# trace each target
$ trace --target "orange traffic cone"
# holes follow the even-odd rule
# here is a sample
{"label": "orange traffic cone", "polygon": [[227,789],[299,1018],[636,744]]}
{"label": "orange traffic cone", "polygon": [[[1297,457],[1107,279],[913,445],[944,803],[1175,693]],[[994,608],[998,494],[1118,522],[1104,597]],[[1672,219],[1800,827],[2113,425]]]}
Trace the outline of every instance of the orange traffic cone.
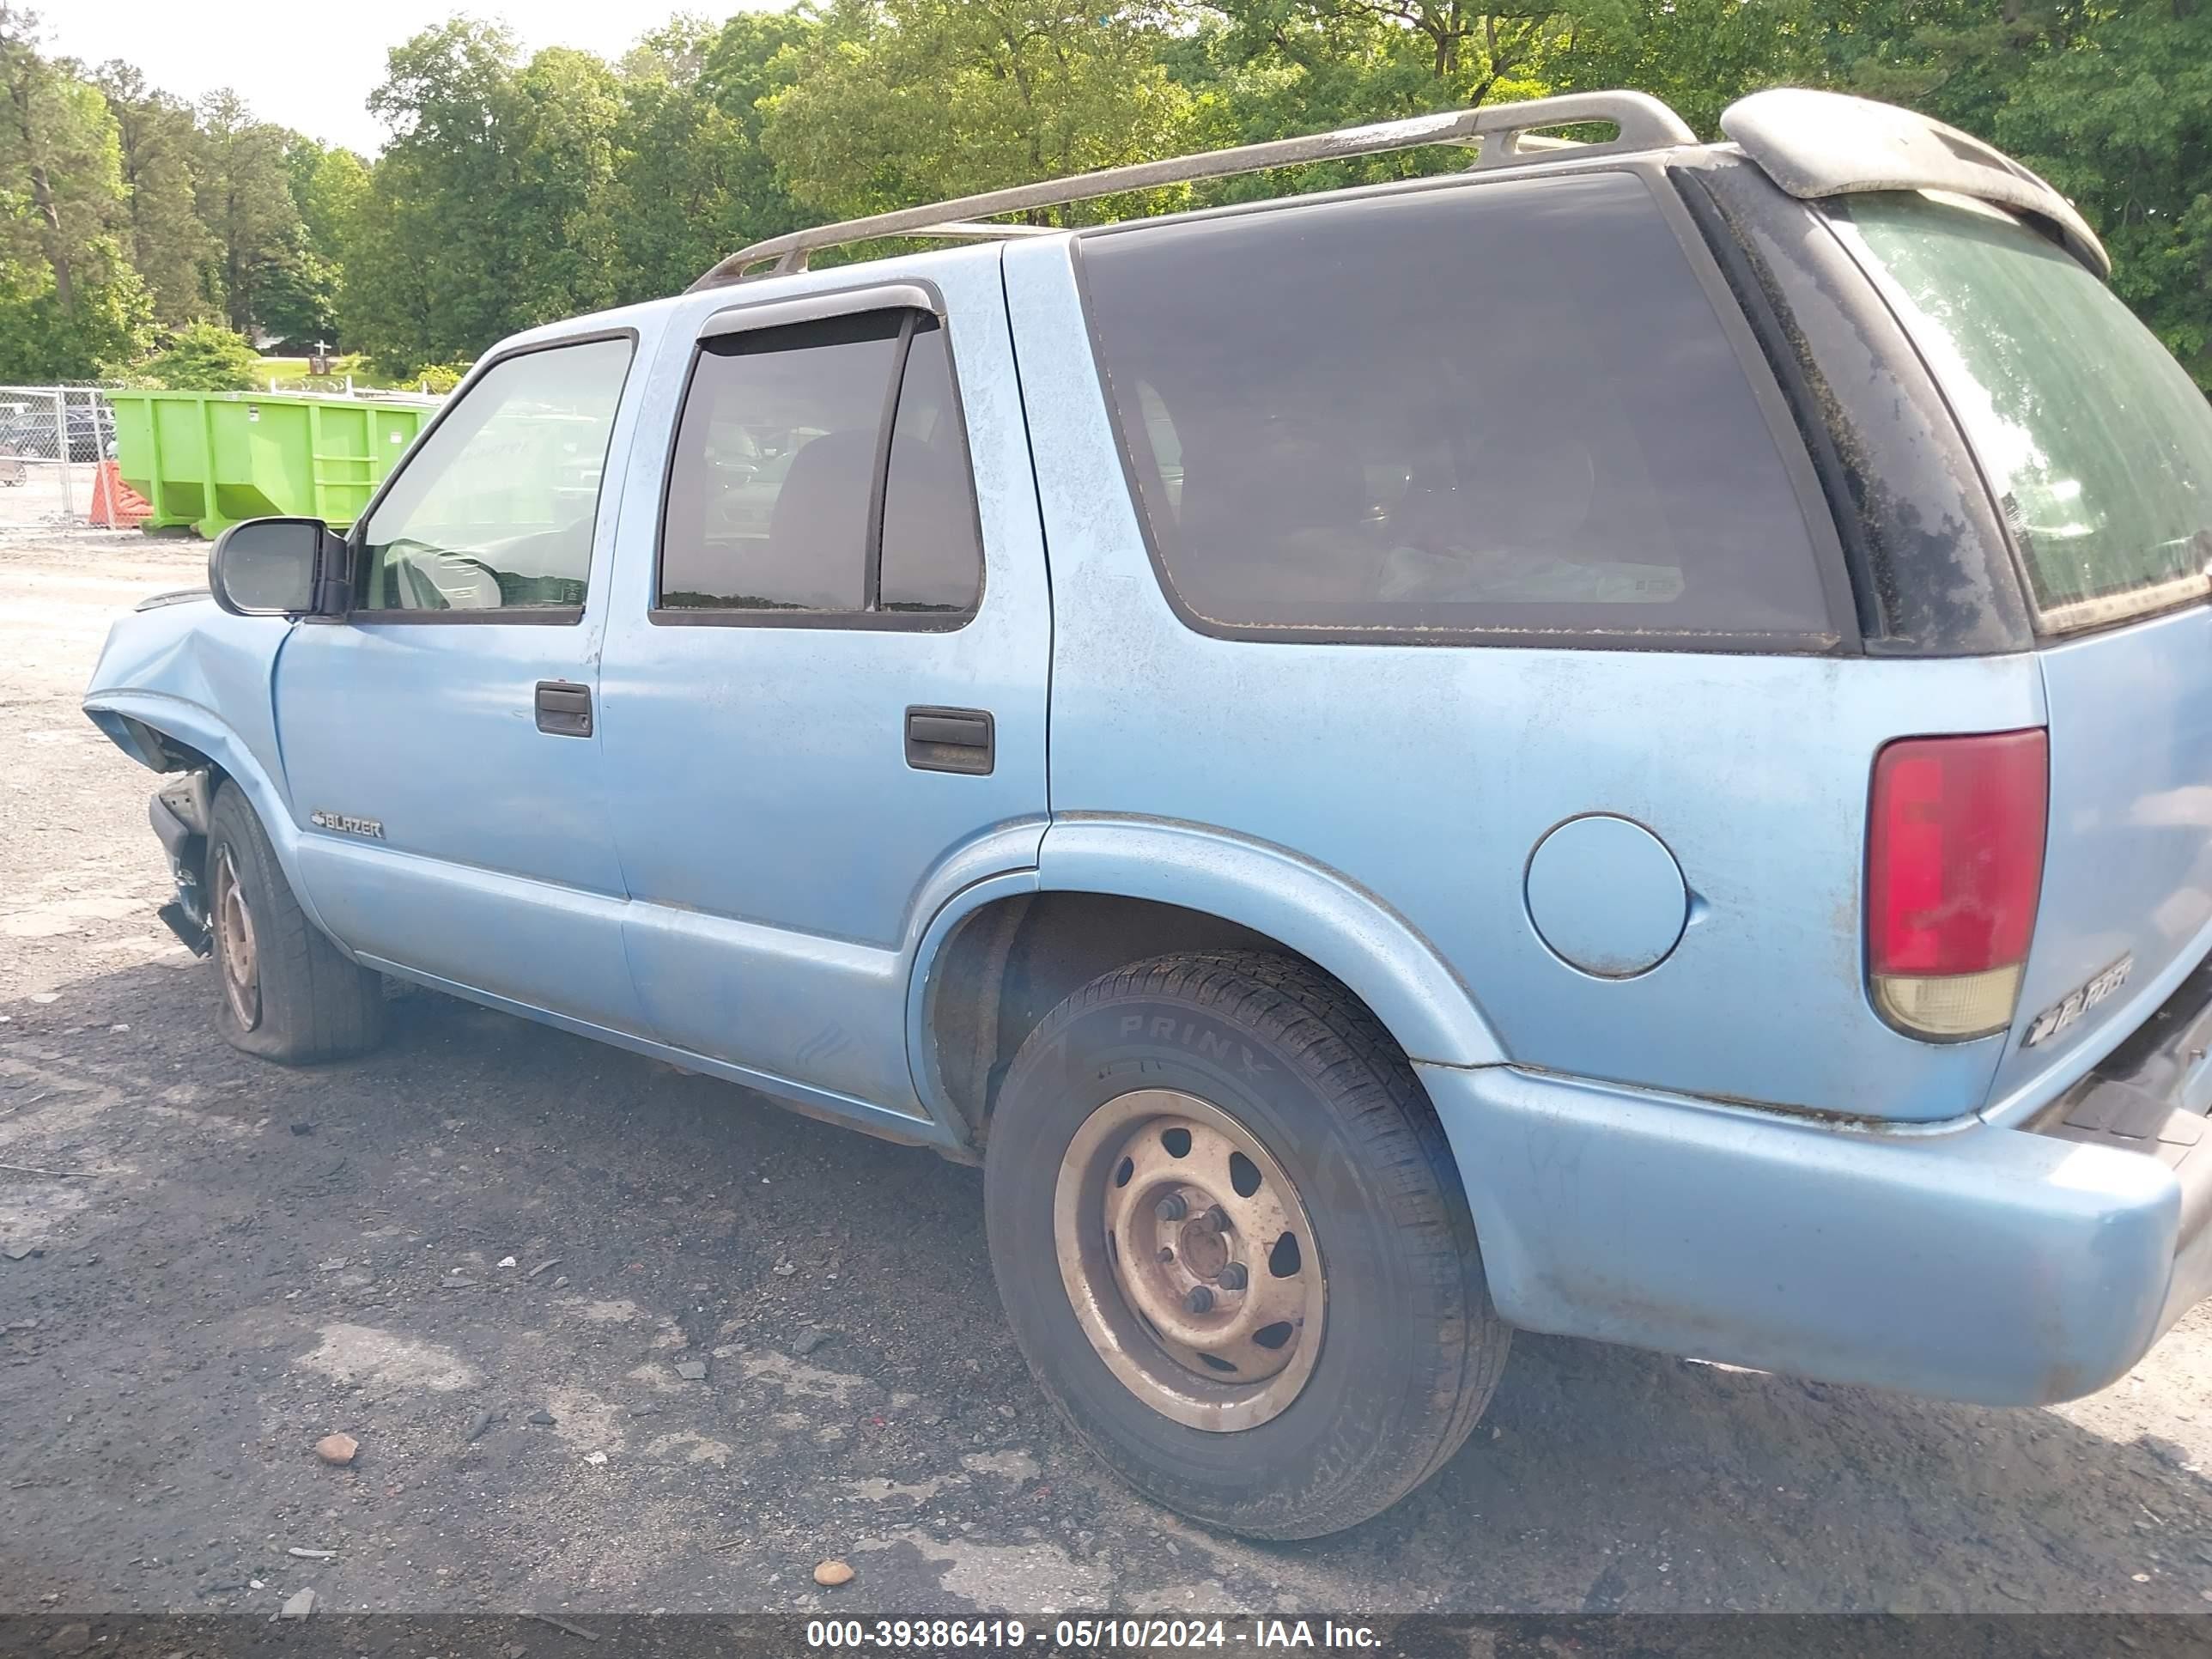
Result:
{"label": "orange traffic cone", "polygon": [[115,528],[135,528],[151,514],[151,505],[121,479],[118,463],[112,459],[100,462],[95,475],[88,521],[94,526]]}

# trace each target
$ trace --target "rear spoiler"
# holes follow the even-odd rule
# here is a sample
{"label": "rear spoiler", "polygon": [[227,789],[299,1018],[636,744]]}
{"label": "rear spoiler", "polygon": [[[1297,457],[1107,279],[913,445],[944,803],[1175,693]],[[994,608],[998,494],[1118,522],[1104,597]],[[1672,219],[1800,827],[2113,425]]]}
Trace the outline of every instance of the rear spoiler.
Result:
{"label": "rear spoiler", "polygon": [[1778,88],[1750,95],[1730,105],[1719,119],[1723,132],[1789,195],[1808,200],[1869,191],[1906,190],[1944,191],[2014,209],[2039,219],[2070,253],[2100,278],[2109,277],[2112,260],[2098,237],[2072,204],[2046,181],[1992,147],[1952,127],[1895,106],[1844,94],[1808,89]]}

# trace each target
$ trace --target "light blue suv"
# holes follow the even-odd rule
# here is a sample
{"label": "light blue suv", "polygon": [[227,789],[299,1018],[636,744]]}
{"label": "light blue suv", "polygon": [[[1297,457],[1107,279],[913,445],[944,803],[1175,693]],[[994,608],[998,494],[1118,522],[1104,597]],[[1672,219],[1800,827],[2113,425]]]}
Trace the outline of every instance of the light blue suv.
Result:
{"label": "light blue suv", "polygon": [[[2050,1402],[2109,1383],[2212,1285],[2212,410],[2110,291],[2097,238],[2049,185],[1971,138],[1883,106],[1784,90],[1738,103],[1710,146],[1649,98],[1601,94],[1451,114],[1064,180],[800,234],[737,254],[682,296],[532,331],[487,354],[345,538],[306,520],[241,525],[214,550],[211,597],[152,603],[114,629],[85,705],[116,744],[167,777],[152,812],[179,882],[170,923],[212,961],[215,1019],[240,1048],[289,1062],[352,1054],[377,1039],[391,975],[744,1084],[813,1114],[982,1164],[993,1265],[1036,1377],[1108,1462],[1164,1504],[1251,1534],[1317,1535],[1376,1513],[1450,1458],[1493,1389],[1515,1326],[1990,1403]],[[1276,165],[1443,143],[1474,151],[1464,172],[1067,232],[978,219]],[[810,271],[810,251],[895,235],[956,246]]]}

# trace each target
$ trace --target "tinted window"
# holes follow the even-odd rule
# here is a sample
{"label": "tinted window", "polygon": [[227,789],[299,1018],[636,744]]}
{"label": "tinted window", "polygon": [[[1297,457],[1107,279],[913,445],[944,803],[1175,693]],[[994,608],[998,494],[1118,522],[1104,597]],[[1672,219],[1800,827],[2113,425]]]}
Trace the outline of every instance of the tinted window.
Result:
{"label": "tinted window", "polygon": [[1776,445],[1711,305],[1644,185],[1632,175],[1609,174],[1374,198],[1089,237],[1081,244],[1087,295],[1110,398],[1167,580],[1188,610],[1221,624],[1284,627],[1820,635],[1830,628],[1808,531]]}
{"label": "tinted window", "polygon": [[367,567],[360,610],[436,611],[578,607],[584,602],[598,506],[615,413],[634,348],[625,337],[526,352],[494,364],[445,414],[411,456],[363,528]]}
{"label": "tinted window", "polygon": [[1901,193],[1864,196],[1838,208],[1893,284],[1901,313],[1965,427],[2019,541],[2039,607],[2058,623],[2092,622],[2203,595],[2212,558],[2212,409],[2185,371],[2106,285],[2064,252],[2004,213],[1973,204]]}
{"label": "tinted window", "polygon": [[[663,542],[659,603],[664,608],[860,613],[879,610],[959,614],[972,610],[980,584],[981,559],[969,470],[943,333],[934,318],[891,310],[720,337],[702,344],[682,416],[670,478]],[[870,556],[879,478],[882,482],[880,592]],[[886,414],[893,416],[892,442],[881,441]]]}
{"label": "tinted window", "polygon": [[945,613],[971,611],[979,596],[982,560],[969,484],[970,475],[944,332],[932,319],[928,329],[915,336],[902,383],[890,461],[883,520],[881,602],[886,611]]}

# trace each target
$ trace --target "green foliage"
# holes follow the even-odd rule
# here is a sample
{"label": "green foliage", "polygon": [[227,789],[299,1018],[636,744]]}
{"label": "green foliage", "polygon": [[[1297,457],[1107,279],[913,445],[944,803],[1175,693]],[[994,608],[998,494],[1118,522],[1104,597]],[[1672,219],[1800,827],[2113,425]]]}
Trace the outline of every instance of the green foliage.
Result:
{"label": "green foliage", "polygon": [[738,246],[797,228],[811,216],[793,200],[760,141],[763,118],[759,104],[789,85],[817,27],[811,17],[795,13],[744,12],[719,27],[683,18],[646,37],[619,66],[623,109],[618,130],[611,214],[620,228],[618,297],[626,302],[680,290],[724,254]]}
{"label": "green foliage", "polygon": [[202,269],[215,255],[214,240],[198,216],[193,184],[194,154],[199,139],[190,105],[148,86],[139,69],[118,60],[104,64],[94,77],[117,125],[119,167],[129,258],[152,294],[158,320],[171,326],[207,316],[212,310],[202,284]]}
{"label": "green foliage", "polygon": [[2065,8],[2075,27],[2051,27],[2015,78],[1989,125],[1989,135],[2069,194],[2095,224],[2114,258],[2113,285],[2200,381],[2212,389],[2212,7],[2197,0],[2165,0],[2166,3]]}
{"label": "green foliage", "polygon": [[410,375],[400,377],[402,381],[416,384],[422,390],[433,393],[441,394],[452,392],[470,370],[471,364],[465,361],[448,363],[421,365]]}
{"label": "green foliage", "polygon": [[1664,7],[1641,7],[1609,17],[1581,21],[1547,62],[1553,85],[1559,92],[1626,86],[1650,92],[1671,106],[1702,136],[1718,137],[1718,115],[1728,104],[1751,92],[1780,83],[1816,84],[1829,78],[1821,45],[1846,8],[1814,0],[1674,0]]}
{"label": "green foliage", "polygon": [[88,244],[70,306],[63,306],[50,270],[34,262],[0,259],[0,384],[46,383],[99,379],[142,356],[152,335],[155,305],[144,285],[111,240]]}
{"label": "green foliage", "polygon": [[129,332],[140,284],[120,270],[122,249],[111,234],[124,216],[118,131],[100,90],[37,51],[35,15],[0,4],[0,289],[8,297],[9,355],[15,362],[82,362],[103,353]]}
{"label": "green foliage", "polygon": [[470,355],[507,332],[550,319],[612,304],[617,294],[617,241],[611,207],[620,98],[614,71],[588,53],[553,47],[521,64],[507,29],[459,19],[414,37],[391,52],[389,74],[369,104],[393,129],[393,139],[376,166],[352,246],[342,319],[346,337],[386,362],[440,362]]}
{"label": "green foliage", "polygon": [[304,348],[320,339],[326,343],[337,337],[337,310],[341,271],[337,263],[314,252],[302,228],[288,234],[281,250],[256,266],[255,322],[277,341]]}
{"label": "green foliage", "polygon": [[1165,38],[1146,9],[1069,0],[834,0],[792,83],[769,98],[763,143],[797,197],[818,210],[846,216],[1175,153],[1184,147],[1192,126],[1192,94],[1170,76],[1162,56]]}
{"label": "green foliage", "polygon": [[289,192],[299,220],[296,231],[288,236],[283,253],[268,266],[260,306],[262,325],[278,338],[303,349],[338,341],[346,258],[370,189],[369,165],[352,151],[294,135],[284,153]]}
{"label": "green foliage", "polygon": [[[235,330],[245,333],[268,324],[266,301],[270,283],[289,263],[295,264],[301,234],[301,219],[293,197],[286,151],[292,135],[273,125],[258,121],[239,95],[225,88],[209,96],[200,106],[196,191],[199,216],[213,237],[215,249],[204,267],[204,289]],[[301,284],[296,270],[288,283],[295,295]]]}
{"label": "green foliage", "polygon": [[[802,224],[1164,155],[1552,92],[1626,85],[1656,93],[1709,137],[1731,100],[1771,84],[1831,87],[1909,105],[1999,143],[2074,197],[2115,254],[2114,285],[2206,386],[2212,386],[2212,0],[1518,0],[1492,9],[1457,0],[821,0],[789,10],[670,19],[613,64],[563,47],[526,56],[506,29],[459,16],[395,46],[370,104],[392,136],[374,161],[260,121],[236,94],[219,92],[194,110],[121,61],[90,72],[42,52],[35,16],[0,0],[0,375],[35,378],[128,365],[151,332],[219,316],[236,331],[355,349],[401,385],[536,323],[677,291],[731,251]],[[1317,165],[1037,216],[1066,222],[1447,169],[1464,158],[1438,150]]]}
{"label": "green foliage", "polygon": [[256,384],[260,357],[240,335],[217,323],[197,321],[177,331],[167,348],[145,366],[144,374],[162,389],[185,391],[251,390]]}

